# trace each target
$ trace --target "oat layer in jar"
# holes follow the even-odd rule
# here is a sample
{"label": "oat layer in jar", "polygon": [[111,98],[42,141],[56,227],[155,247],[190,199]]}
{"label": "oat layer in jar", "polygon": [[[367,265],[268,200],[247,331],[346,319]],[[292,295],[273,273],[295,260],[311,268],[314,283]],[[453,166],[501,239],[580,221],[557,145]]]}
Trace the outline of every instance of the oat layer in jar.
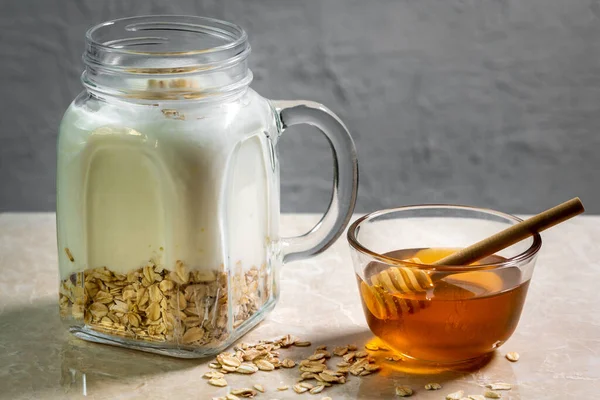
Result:
{"label": "oat layer in jar", "polygon": [[[231,23],[200,17],[159,16],[121,19],[96,26],[87,33],[82,80],[85,90],[72,102],[61,123],[58,147],[57,216],[60,281],[59,294],[60,314],[73,334],[83,339],[180,357],[200,357],[218,353],[258,323],[277,303],[279,269],[282,263],[307,257],[326,249],[344,229],[354,208],[357,186],[356,154],[351,137],[337,117],[319,103],[298,101],[267,101],[249,87],[253,76],[247,65],[250,49],[245,31]],[[320,223],[306,235],[294,238],[279,237],[279,169],[276,145],[286,127],[302,123],[312,124],[328,137],[335,158],[332,202]]]}

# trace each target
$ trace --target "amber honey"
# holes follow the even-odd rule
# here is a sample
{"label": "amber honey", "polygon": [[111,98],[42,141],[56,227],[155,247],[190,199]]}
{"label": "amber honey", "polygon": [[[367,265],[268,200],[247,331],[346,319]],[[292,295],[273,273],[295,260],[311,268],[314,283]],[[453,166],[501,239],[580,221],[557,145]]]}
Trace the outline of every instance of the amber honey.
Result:
{"label": "amber honey", "polygon": [[[370,277],[390,267],[384,263],[372,262],[365,268],[364,279],[357,275],[364,310],[368,324],[372,332],[402,354],[421,360],[448,363],[472,359],[490,352],[506,341],[516,328],[527,292],[529,281],[522,282],[520,269],[516,267],[509,267],[467,272],[435,272],[431,274],[433,284],[425,292],[391,293],[384,288],[373,286]],[[432,263],[456,251],[456,249],[438,249],[409,249],[390,252],[385,255],[398,259],[418,258],[424,263]],[[481,261],[486,264],[506,261],[502,257],[494,255]]]}

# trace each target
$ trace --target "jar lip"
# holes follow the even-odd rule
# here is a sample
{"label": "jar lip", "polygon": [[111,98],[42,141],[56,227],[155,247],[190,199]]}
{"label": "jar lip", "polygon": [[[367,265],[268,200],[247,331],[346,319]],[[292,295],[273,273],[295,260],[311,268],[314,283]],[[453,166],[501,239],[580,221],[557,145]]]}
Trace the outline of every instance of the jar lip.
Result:
{"label": "jar lip", "polygon": [[[168,56],[173,55],[209,53],[232,49],[247,41],[247,34],[243,28],[238,25],[225,21],[209,17],[178,15],[146,15],[142,16],[138,16],[119,18],[103,22],[92,27],[86,33],[86,40],[90,43],[107,51],[116,53],[154,55]],[[114,41],[108,42],[102,42],[96,37],[99,31],[107,27],[128,23],[125,27],[129,31],[145,30],[152,26],[161,26],[166,29],[173,29],[173,27],[184,28],[189,28],[191,32],[193,27],[208,27],[221,25],[230,29],[228,33],[236,34],[237,37],[229,36],[233,40],[222,45],[215,46],[205,49],[194,49],[186,51],[173,52],[169,51],[165,52],[159,52],[132,50],[114,46]]]}
{"label": "jar lip", "polygon": [[532,259],[541,250],[542,240],[540,234],[536,233],[532,236],[533,240],[531,246],[522,252],[502,262],[490,263],[464,266],[466,265],[455,266],[445,265],[422,264],[414,263],[405,261],[376,252],[364,246],[357,238],[358,229],[363,222],[389,213],[413,210],[418,209],[449,209],[479,212],[497,216],[516,223],[523,221],[522,219],[516,216],[491,209],[461,205],[439,204],[420,204],[380,210],[369,213],[359,218],[350,225],[347,232],[347,239],[351,247],[360,252],[380,262],[392,265],[399,265],[424,270],[451,271],[466,271],[493,270],[505,267],[514,266]]}
{"label": "jar lip", "polygon": [[[167,74],[193,72],[201,70],[211,70],[243,61],[250,53],[247,34],[244,29],[233,23],[208,17],[179,15],[147,15],[115,19],[95,25],[86,32],[86,50],[84,54],[85,65],[110,70],[146,74]],[[161,59],[161,66],[147,66],[146,61]],[[206,45],[201,44],[208,41]]]}
{"label": "jar lip", "polygon": [[210,101],[214,99],[233,96],[244,91],[252,80],[252,74],[248,67],[247,59],[251,51],[246,31],[236,24],[208,17],[180,15],[148,15],[122,18],[104,22],[89,29],[86,34],[86,48],[82,58],[86,67],[81,79],[87,90],[101,97],[122,97],[138,102],[162,100],[167,101]]}

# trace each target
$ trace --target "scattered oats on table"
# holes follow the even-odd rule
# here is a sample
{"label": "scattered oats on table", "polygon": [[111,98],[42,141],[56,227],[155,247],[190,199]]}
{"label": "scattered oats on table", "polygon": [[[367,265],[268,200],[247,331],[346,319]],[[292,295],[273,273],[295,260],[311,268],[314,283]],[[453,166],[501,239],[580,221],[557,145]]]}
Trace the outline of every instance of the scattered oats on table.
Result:
{"label": "scattered oats on table", "polygon": [[234,395],[238,395],[243,397],[248,398],[254,397],[257,393],[255,390],[248,388],[244,388],[240,389],[234,389],[229,392]]}
{"label": "scattered oats on table", "polygon": [[224,387],[228,385],[227,381],[223,378],[213,378],[208,381],[208,383],[211,385],[219,387]]}
{"label": "scattered oats on table", "polygon": [[485,397],[482,395],[469,395],[468,398],[470,400],[485,400]]}
{"label": "scattered oats on table", "polygon": [[217,379],[225,377],[223,376],[225,375],[220,372],[216,371],[208,371],[202,376],[205,378],[210,379],[215,378]]}
{"label": "scattered oats on table", "polygon": [[309,390],[313,388],[315,388],[313,387],[315,386],[310,383],[306,382],[302,382],[298,384],[300,385],[299,386],[303,387]]}
{"label": "scattered oats on table", "polygon": [[412,396],[413,392],[413,391],[409,386],[401,385],[403,386],[398,386],[395,388],[395,392],[396,396],[403,397],[408,397]]}
{"label": "scattered oats on table", "polygon": [[424,386],[424,388],[427,390],[438,390],[442,388],[442,386],[438,383],[429,383]]}
{"label": "scattered oats on table", "polygon": [[295,392],[299,394],[303,393],[309,390],[309,389],[305,387],[300,385],[301,384],[295,384],[297,385],[293,385],[293,387],[292,387]]}
{"label": "scattered oats on table", "polygon": [[515,352],[508,352],[505,356],[508,360],[512,362],[516,362],[518,361],[520,357],[519,353]]}
{"label": "scattered oats on table", "polygon": [[321,359],[326,358],[324,353],[315,353],[308,357],[308,360],[312,361],[316,361]]}
{"label": "scattered oats on table", "polygon": [[263,371],[273,371],[275,368],[273,364],[266,360],[260,359],[262,360],[255,361],[255,364],[258,368],[259,369]]}
{"label": "scattered oats on table", "polygon": [[[319,345],[313,353],[299,363],[299,370],[300,376],[296,383],[290,387],[298,394],[308,392],[312,394],[318,394],[334,384],[345,384],[349,374],[362,377],[380,370],[380,366],[375,363],[375,358],[365,351],[356,351],[356,346],[352,345],[334,347],[332,354],[343,358],[343,362],[337,362],[337,370],[329,369],[327,362],[333,356],[324,345]],[[233,351],[226,351],[218,355],[215,361],[208,365],[215,370],[205,372],[204,377],[209,379],[210,384],[216,386],[228,386],[223,375],[229,373],[252,374],[260,370],[265,371],[272,371],[280,367],[289,368],[296,366],[296,362],[290,359],[279,360],[280,352],[277,350],[287,348],[293,345],[306,348],[311,343],[300,341],[290,334],[275,340],[262,340],[255,344],[241,343],[233,347]],[[258,393],[252,389],[237,389],[230,391],[230,396],[252,397]],[[397,389],[404,398],[413,394],[412,390],[407,386],[403,386]],[[264,386],[255,383],[254,388],[261,393],[265,391]],[[276,389],[282,391],[288,390],[290,386],[282,385]],[[226,396],[218,399],[230,400]],[[307,382],[316,379],[315,383]],[[102,304],[97,308],[100,310]]]}
{"label": "scattered oats on table", "polygon": [[295,367],[296,363],[293,360],[289,359],[284,359],[282,363],[281,364],[282,367],[287,368],[291,368]]}
{"label": "scattered oats on table", "polygon": [[[253,374],[259,370],[259,367],[253,364],[249,363],[245,362],[247,363],[242,363],[239,367],[235,368],[236,367],[230,367],[235,369],[234,370],[230,372],[235,372],[243,374]],[[222,367],[225,368],[225,367],[226,366]]]}
{"label": "scattered oats on table", "polygon": [[318,385],[309,390],[309,393],[312,394],[317,394],[321,392],[325,387],[325,386],[321,384],[322,385]]}
{"label": "scattered oats on table", "polygon": [[224,365],[234,367],[238,367],[241,365],[241,361],[239,359],[224,353],[222,353],[217,356],[217,361],[222,365]]}
{"label": "scattered oats on table", "polygon": [[366,371],[373,372],[377,371],[381,368],[379,365],[375,364],[365,364],[364,367]]}
{"label": "scattered oats on table", "polygon": [[501,397],[500,393],[491,390],[487,390],[489,391],[484,392],[484,397],[487,398],[497,399],[501,398]]}
{"label": "scattered oats on table", "polygon": [[266,392],[265,391],[264,387],[260,384],[254,384],[253,387],[258,391],[262,393]]}
{"label": "scattered oats on table", "polygon": [[338,381],[338,377],[336,375],[323,372],[318,374],[318,377],[321,378],[322,381],[327,382],[336,382]]}
{"label": "scattered oats on table", "polygon": [[379,350],[379,346],[375,344],[368,343],[365,345],[365,349],[372,351],[377,351]]}
{"label": "scattered oats on table", "polygon": [[328,351],[324,349],[319,349],[315,351],[315,354],[323,354],[325,358],[330,359],[331,357],[331,353]]}
{"label": "scattered oats on table", "polygon": [[348,346],[338,346],[333,349],[333,354],[340,357],[344,355],[349,351]]}
{"label": "scattered oats on table", "polygon": [[353,361],[355,357],[356,352],[349,352],[342,357],[345,362],[349,363]]}

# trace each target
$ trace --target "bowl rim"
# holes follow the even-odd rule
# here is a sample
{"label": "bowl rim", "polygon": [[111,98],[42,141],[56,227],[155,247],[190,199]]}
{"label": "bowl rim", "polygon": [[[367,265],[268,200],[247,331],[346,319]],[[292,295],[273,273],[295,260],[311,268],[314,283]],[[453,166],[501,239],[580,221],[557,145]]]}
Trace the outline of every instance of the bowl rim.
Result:
{"label": "bowl rim", "polygon": [[373,251],[361,244],[356,235],[360,225],[364,222],[383,215],[398,212],[420,209],[451,209],[478,212],[497,216],[516,223],[523,221],[522,219],[516,216],[491,209],[464,205],[440,204],[417,204],[393,208],[389,208],[375,211],[364,215],[360,217],[349,226],[347,233],[347,239],[351,247],[360,252],[376,260],[387,264],[403,266],[425,270],[448,271],[466,271],[489,270],[514,266],[531,261],[537,254],[541,248],[542,244],[542,240],[539,233],[534,233],[532,245],[524,251],[502,262],[473,265],[443,265],[421,264],[408,262]]}

